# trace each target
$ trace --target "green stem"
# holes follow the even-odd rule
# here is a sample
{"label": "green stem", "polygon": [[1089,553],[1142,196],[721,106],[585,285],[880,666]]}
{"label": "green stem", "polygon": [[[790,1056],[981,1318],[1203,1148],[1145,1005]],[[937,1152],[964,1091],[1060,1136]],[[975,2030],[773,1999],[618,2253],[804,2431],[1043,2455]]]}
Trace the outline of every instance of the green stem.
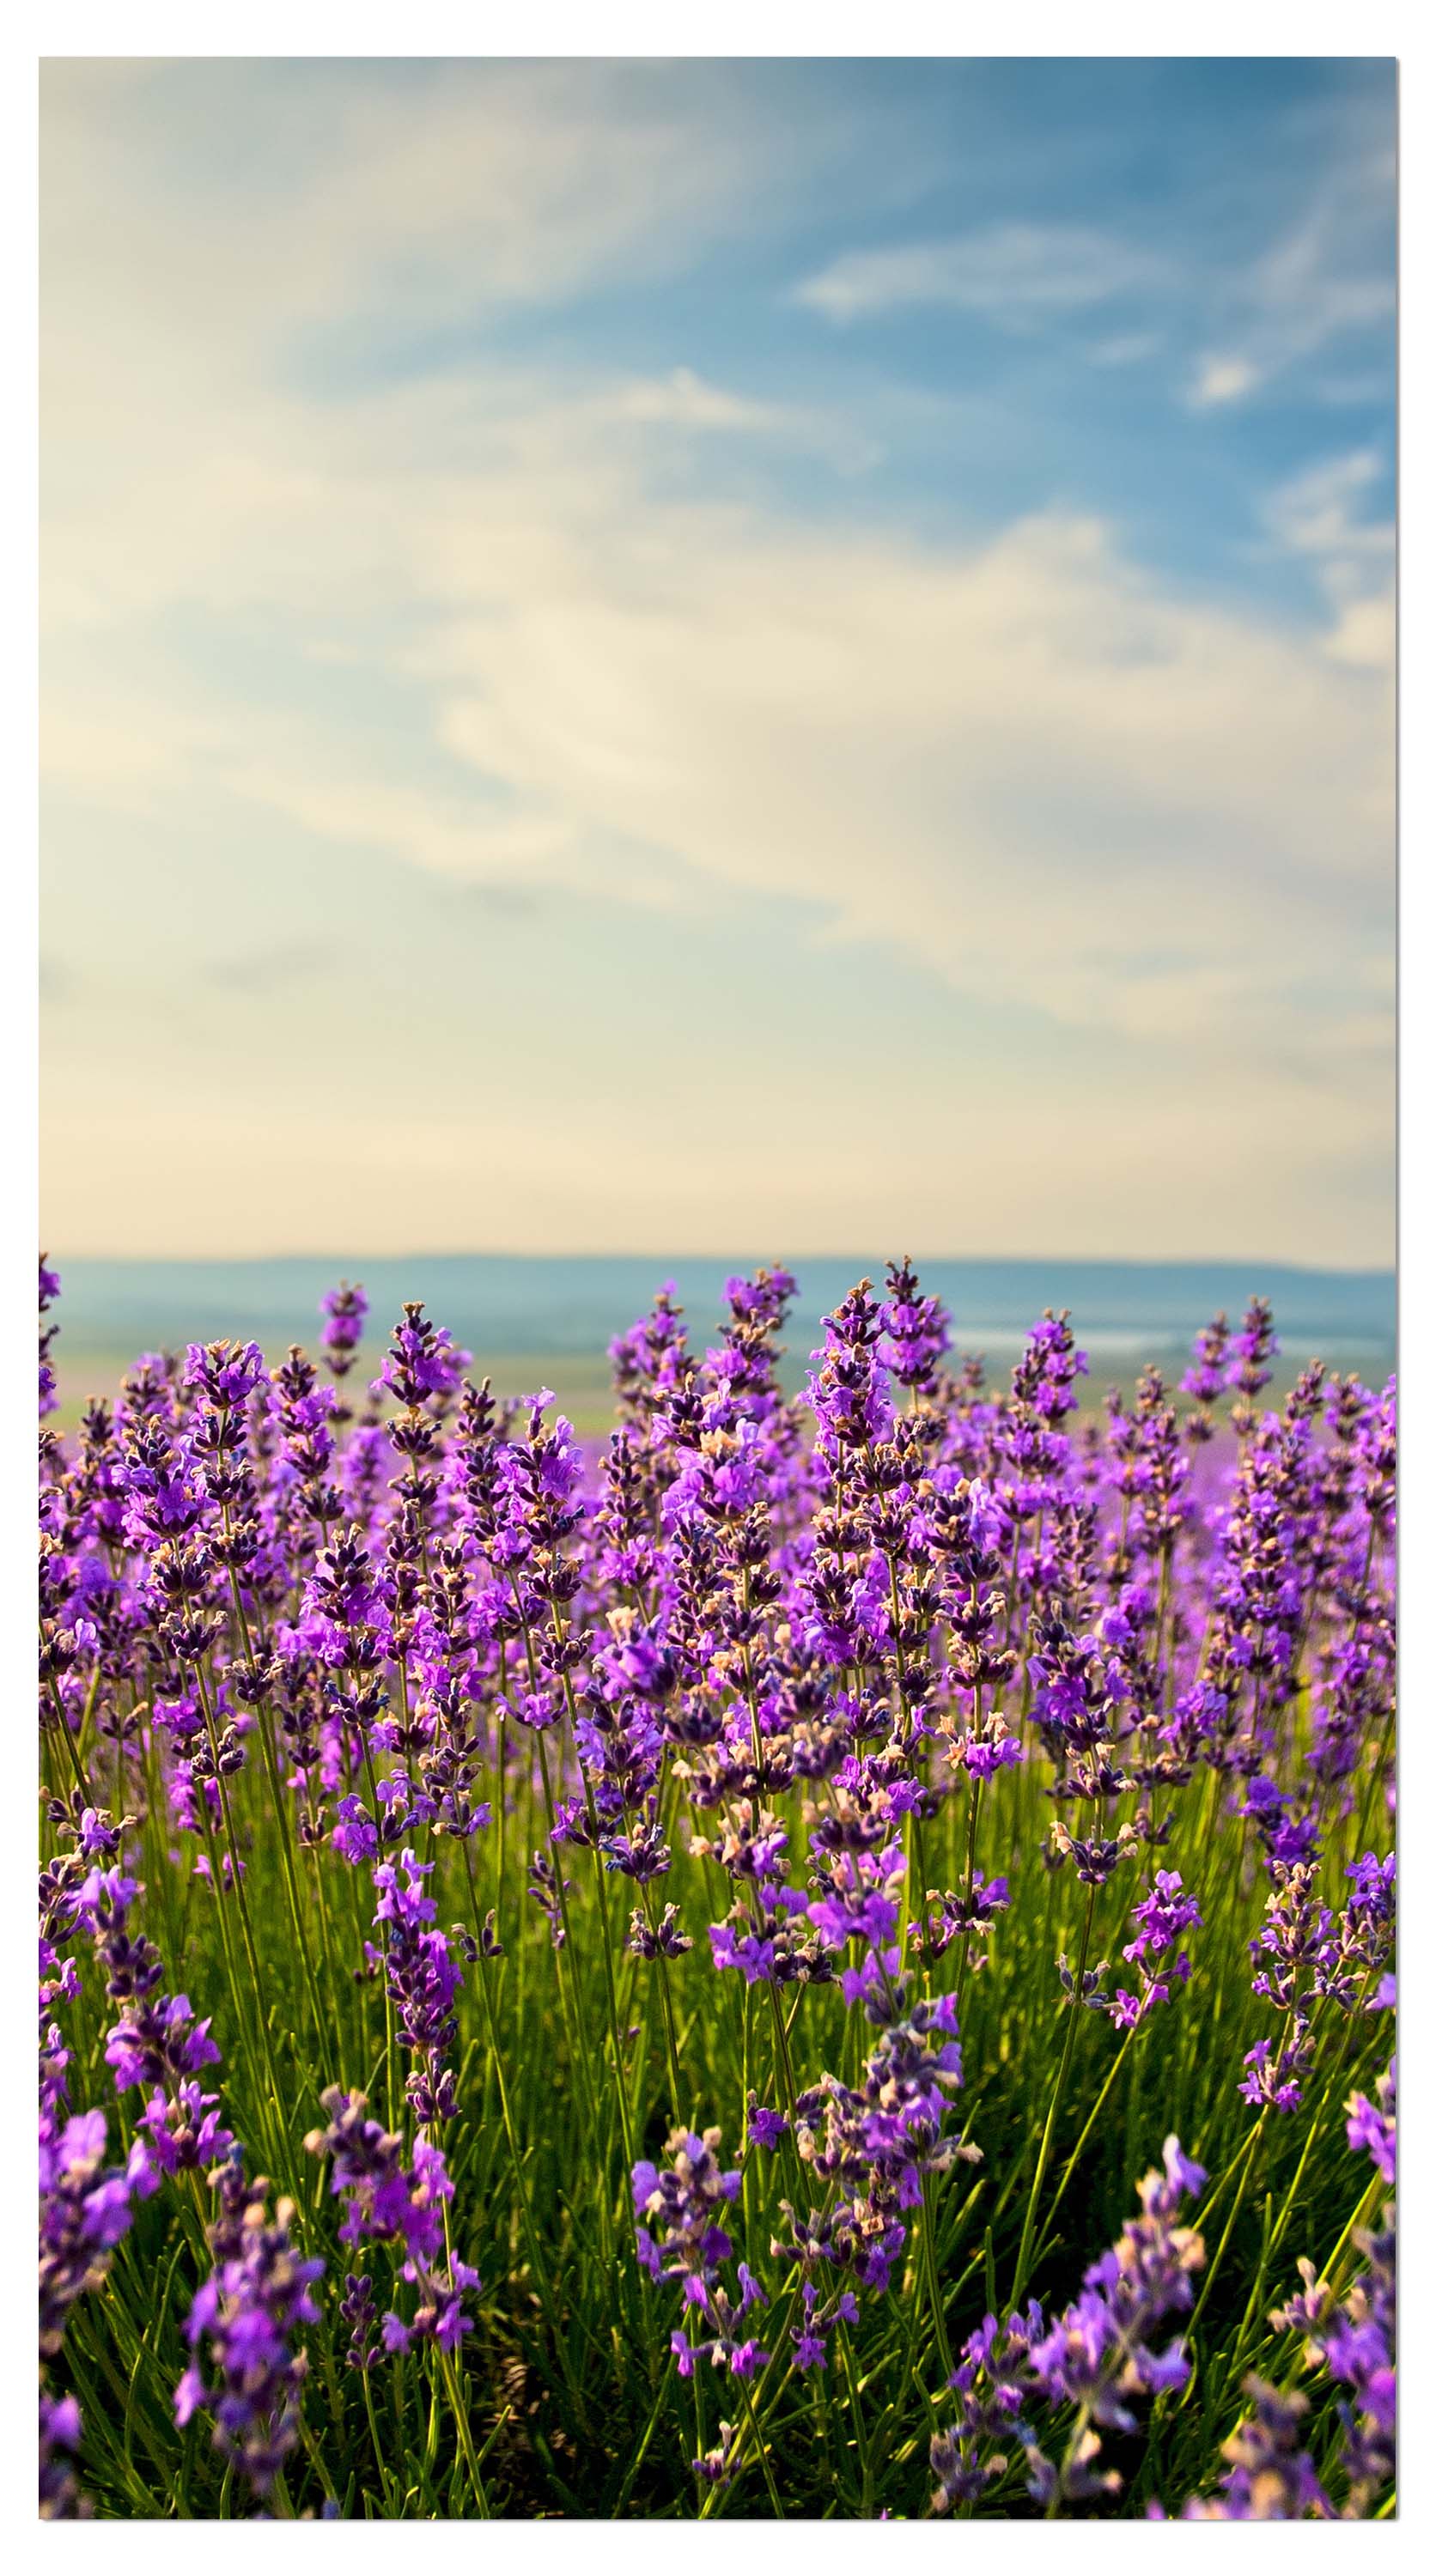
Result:
{"label": "green stem", "polygon": [[1068,2160],[1054,2194],[1034,2263],[1040,2264],[1053,2242],[1052,2230],[1056,2215],[1071,2179],[1136,2034],[1135,2025],[1126,2035],[1109,2071],[1075,2147]]}
{"label": "green stem", "polygon": [[452,2357],[448,2351],[439,2346],[440,2364],[479,2518],[488,2520],[492,2518],[482,2475],[474,2451],[465,2408],[463,2404]]}
{"label": "green stem", "polygon": [[1063,2052],[1043,2131],[1037,2167],[1025,2217],[1010,2303],[1013,2308],[1018,2307],[1029,2276],[1029,2263],[1040,2195],[1055,2135],[1056,2122],[1075,2047],[1076,2032],[1083,2007],[1081,1999],[1097,1890],[1095,1884],[1089,1886],[1075,1981],[1069,2001],[1069,2019]]}

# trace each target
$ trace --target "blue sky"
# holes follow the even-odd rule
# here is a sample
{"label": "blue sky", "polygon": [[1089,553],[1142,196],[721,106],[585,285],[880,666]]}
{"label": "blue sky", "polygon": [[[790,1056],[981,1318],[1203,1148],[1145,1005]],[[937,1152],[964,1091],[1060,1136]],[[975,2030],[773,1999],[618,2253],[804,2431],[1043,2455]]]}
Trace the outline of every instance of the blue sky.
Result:
{"label": "blue sky", "polygon": [[919,1250],[1385,1261],[1392,1208],[1394,68],[1383,61],[47,64],[42,79],[44,1220],[56,1253],[434,1249]]}

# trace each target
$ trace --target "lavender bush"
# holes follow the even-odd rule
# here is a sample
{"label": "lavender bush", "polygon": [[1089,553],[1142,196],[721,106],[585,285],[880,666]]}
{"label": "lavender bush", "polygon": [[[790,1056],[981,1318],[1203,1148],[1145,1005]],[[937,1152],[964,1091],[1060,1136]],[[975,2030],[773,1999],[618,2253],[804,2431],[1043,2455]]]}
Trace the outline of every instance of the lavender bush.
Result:
{"label": "lavender bush", "polygon": [[[1006,1390],[951,1353],[949,1320],[905,1262],[842,1300],[795,1398],[777,1371],[790,1276],[733,1280],[717,1346],[695,1353],[670,1290],[614,1347],[615,1429],[589,1454],[544,1394],[501,1402],[420,1306],[407,1307],[364,1394],[362,1290],[327,1297],[317,1359],[227,1342],[144,1358],[68,1439],[41,1428],[40,2507],[43,2516],[820,2516],[1374,2518],[1394,2510],[1393,1643],[1394,1398],[1309,1366],[1274,1410],[1270,1309],[1204,1327],[1179,1391],[1153,1371],[1084,1410],[1085,1363],[1064,1313],[1042,1317]],[[54,1411],[52,1273],[41,1263],[41,1416]]]}

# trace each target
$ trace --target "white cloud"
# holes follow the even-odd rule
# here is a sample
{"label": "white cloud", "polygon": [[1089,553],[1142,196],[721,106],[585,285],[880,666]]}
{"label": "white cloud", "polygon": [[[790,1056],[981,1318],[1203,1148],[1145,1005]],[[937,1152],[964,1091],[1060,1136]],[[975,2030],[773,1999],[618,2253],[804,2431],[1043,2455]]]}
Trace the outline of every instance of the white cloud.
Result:
{"label": "white cloud", "polygon": [[673,65],[589,61],[436,63],[374,64],[198,60],[132,65],[117,96],[111,63],[55,60],[42,66],[45,149],[41,255],[56,281],[83,265],[97,311],[115,290],[129,312],[232,352],[277,345],[300,319],[329,324],[340,315],[412,334],[486,315],[509,304],[560,299],[614,272],[656,279],[682,266],[698,240],[744,234],[847,148],[844,130],[815,113],[794,131],[759,94],[733,98],[723,77],[696,95]]}
{"label": "white cloud", "polygon": [[[1304,209],[1280,228],[1258,258],[1214,271],[1203,282],[1208,346],[1186,391],[1195,409],[1243,402],[1319,355],[1370,360],[1382,338],[1395,331],[1396,281],[1393,233],[1395,206],[1395,138],[1390,115],[1363,108],[1357,119],[1293,129],[1288,144],[1301,150],[1310,172],[1310,194]],[[1389,361],[1379,381],[1382,393],[1390,393]]]}
{"label": "white cloud", "polygon": [[1123,368],[1139,364],[1156,356],[1162,347],[1161,335],[1155,332],[1117,333],[1091,345],[1085,353],[1089,364],[1106,368]]}
{"label": "white cloud", "polygon": [[865,472],[882,460],[882,447],[838,417],[801,405],[755,400],[720,387],[686,367],[677,367],[661,378],[630,378],[574,397],[572,423],[625,424],[644,431],[730,435],[821,458],[843,473]]}
{"label": "white cloud", "polygon": [[1265,522],[1279,547],[1308,561],[1329,607],[1332,622],[1325,643],[1329,655],[1341,662],[1390,672],[1395,657],[1395,529],[1389,520],[1364,515],[1363,505],[1383,475],[1383,460],[1375,450],[1364,449],[1318,462],[1279,487],[1268,499]]}
{"label": "white cloud", "polygon": [[1190,399],[1193,407],[1200,409],[1215,407],[1238,401],[1254,390],[1260,380],[1259,371],[1248,358],[1209,354],[1200,361],[1192,384]]}
{"label": "white cloud", "polygon": [[1326,559],[1377,559],[1389,565],[1395,538],[1391,523],[1359,518],[1356,508],[1382,476],[1383,459],[1370,447],[1319,462],[1278,488],[1268,504],[1268,520],[1274,534],[1292,550]]}
{"label": "white cloud", "polygon": [[1106,234],[1082,227],[1008,223],[978,229],[960,236],[846,254],[798,286],[795,299],[841,324],[915,306],[934,306],[975,312],[1004,328],[1022,332],[1036,324],[1102,304],[1137,287],[1151,285],[1160,272],[1151,255]]}
{"label": "white cloud", "polygon": [[[443,877],[553,886],[660,913],[723,901],[764,940],[775,898],[824,938],[878,947],[914,977],[914,1015],[1011,1012],[1011,1061],[979,1067],[984,1126],[943,1186],[989,1192],[1048,1239],[1100,1250],[1101,1192],[1164,1194],[1163,1249],[1197,1248],[1223,1222],[1254,1241],[1278,1204],[1292,1244],[1329,1160],[1383,1167],[1389,1136],[1386,895],[1392,850],[1389,678],[1380,663],[1382,551],[1361,513],[1371,474],[1349,458],[1273,498],[1268,539],[1315,568],[1326,625],[1195,599],[1142,573],[1098,519],[1040,512],[964,545],[759,505],[740,462],[766,445],[842,464],[844,424],[687,369],[558,379],[478,342],[440,373],[378,389],[308,384],[294,362],[307,321],[363,314],[375,257],[418,324],[668,258],[651,216],[672,181],[672,238],[731,220],[742,144],[694,133],[654,88],[651,116],[605,122],[581,80],[506,69],[501,102],[463,117],[420,91],[412,116],[373,120],[362,87],[313,143],[279,132],[274,199],[200,191],[181,225],[154,173],[140,186],[86,68],[64,67],[46,188],[44,595],[47,772],[92,807],[181,819],[216,789],[338,851],[373,847]],[[1007,227],[929,248],[927,269],[838,262],[817,304],[837,318],[906,296],[1019,319],[1099,307],[1136,258],[1102,237]],[[693,1241],[705,1206],[817,1238],[849,1201],[843,1134],[749,1172],[740,1143],[700,1158],[666,1131],[598,1190],[614,1228],[647,1193]],[[814,1083],[841,1082],[879,1231],[924,1200],[923,1153],[892,1154],[886,1111],[838,1032]],[[509,1109],[494,1184],[586,1226],[586,1135],[573,1144]],[[1022,1057],[1035,1015],[1062,1030],[1068,1079],[1048,1098]],[[293,680],[286,691],[248,687],[225,656],[257,635]],[[694,1019],[723,1013],[694,939]],[[239,1140],[260,1193],[272,1126]],[[464,1149],[442,1122],[425,1151],[446,1171]],[[80,1111],[60,1100],[57,1155],[71,1156]],[[389,692],[408,714],[376,730],[367,712]],[[375,1176],[404,1153],[375,1133]],[[1291,1165],[1272,1181],[1272,1131]]]}
{"label": "white cloud", "polygon": [[[1132,309],[1087,352],[1096,365],[1126,365],[1156,352],[1155,330],[1193,351],[1174,389],[1187,408],[1200,412],[1236,408],[1320,358],[1325,372],[1314,388],[1323,399],[1354,400],[1375,381],[1378,400],[1389,387],[1389,359],[1382,345],[1394,330],[1396,283],[1392,228],[1395,199],[1394,136],[1386,110],[1363,105],[1357,113],[1324,110],[1290,117],[1283,137],[1286,154],[1310,173],[1305,202],[1278,222],[1260,253],[1233,249],[1232,218],[1244,184],[1213,185],[1202,236],[1175,251],[1159,230],[1150,243],[1078,223],[998,222],[958,234],[849,251],[800,283],[795,299],[841,327],[925,308],[967,312],[1017,336],[1099,315],[1119,298]],[[1248,174],[1241,230],[1250,235],[1260,174]]]}
{"label": "white cloud", "polygon": [[793,417],[780,406],[746,400],[705,381],[688,368],[675,368],[665,379],[634,379],[619,387],[609,400],[614,416],[642,423],[698,429],[746,431],[769,435],[784,431]]}
{"label": "white cloud", "polygon": [[[404,777],[392,742],[345,744],[217,693],[181,701],[173,733],[177,774],[215,776],[331,838],[369,840],[443,873],[513,872],[644,903],[673,903],[693,879],[802,900],[832,934],[904,949],[963,989],[1037,1006],[1074,1026],[1195,1039],[1261,1008],[1299,1046],[1316,1042],[1309,1015],[1278,997],[1366,919],[1391,840],[1382,680],[1280,622],[1184,600],[1138,572],[1099,521],[1040,515],[970,547],[914,545],[880,529],[808,527],[658,483],[612,421],[622,396],[575,404],[532,381],[494,408],[464,384],[406,389],[344,411],[273,400],[227,426],[228,470],[203,420],[180,415],[175,451],[156,463],[140,423],[112,484],[54,518],[47,548],[63,605],[48,651],[60,760],[92,771],[130,726],[67,719],[65,600],[81,592],[115,631],[188,599],[223,619],[262,607],[295,641],[382,613],[376,657],[428,694],[432,731],[413,740]],[[1272,506],[1287,543],[1337,541],[1341,478]],[[435,747],[473,775],[472,800],[428,775]],[[1180,960],[1158,980],[1144,966],[1155,921]]]}

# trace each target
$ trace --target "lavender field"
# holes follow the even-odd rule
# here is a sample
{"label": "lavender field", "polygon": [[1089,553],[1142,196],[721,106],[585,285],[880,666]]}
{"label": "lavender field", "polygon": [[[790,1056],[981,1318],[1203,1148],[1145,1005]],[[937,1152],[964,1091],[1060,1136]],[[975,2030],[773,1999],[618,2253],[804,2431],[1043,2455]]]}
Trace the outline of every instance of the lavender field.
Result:
{"label": "lavender field", "polygon": [[55,1412],[60,1281],[40,1263],[40,2509],[43,2517],[1380,2519],[1395,2512],[1394,1393],[1286,1351],[1264,1298],[1197,1329],[1190,1362],[1103,1397],[1065,1310],[1040,1316],[1013,1368],[988,1376],[906,1262],[834,1299],[805,1369],[781,1351],[797,1283],[777,1268],[727,1282],[725,1318],[706,1348],[667,1291],[612,1346],[612,1429],[581,1440],[544,1392],[495,1391],[420,1304],[371,1319],[361,1288],[327,1293],[311,1353],[222,1338],[135,1360],[116,1399]]}

